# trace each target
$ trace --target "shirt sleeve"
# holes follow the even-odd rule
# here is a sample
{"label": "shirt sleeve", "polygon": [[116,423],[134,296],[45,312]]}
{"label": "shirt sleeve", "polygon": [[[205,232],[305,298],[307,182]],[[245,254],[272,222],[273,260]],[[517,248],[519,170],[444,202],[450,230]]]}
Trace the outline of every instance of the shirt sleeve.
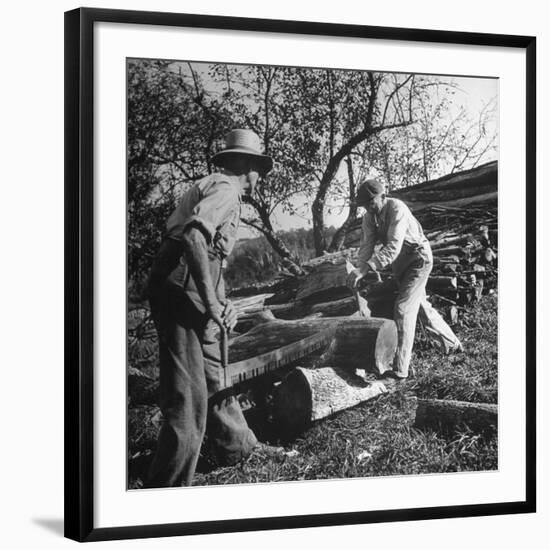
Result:
{"label": "shirt sleeve", "polygon": [[390,217],[384,246],[374,253],[368,262],[375,270],[380,270],[391,264],[396,259],[402,248],[407,230],[408,224],[406,213],[406,209],[402,207],[397,203],[393,203],[387,215]]}
{"label": "shirt sleeve", "polygon": [[206,237],[209,245],[213,242],[217,229],[232,216],[237,208],[239,208],[239,197],[238,192],[233,185],[225,181],[221,181],[215,183],[206,189],[201,191],[201,198],[192,210],[192,214],[187,221],[183,228],[183,231],[190,226],[198,227]]}
{"label": "shirt sleeve", "polygon": [[358,266],[361,273],[364,273],[367,264],[372,256],[376,242],[376,229],[372,218],[370,214],[366,213],[363,217],[362,222],[361,240],[358,255]]}

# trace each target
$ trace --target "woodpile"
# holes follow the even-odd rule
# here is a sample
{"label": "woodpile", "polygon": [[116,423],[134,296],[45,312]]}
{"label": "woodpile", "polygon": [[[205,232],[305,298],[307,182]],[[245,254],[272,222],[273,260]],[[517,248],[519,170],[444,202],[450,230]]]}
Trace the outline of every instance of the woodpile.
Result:
{"label": "woodpile", "polygon": [[[228,368],[222,381],[233,385],[247,421],[260,441],[292,440],[315,422],[395,390],[393,386],[378,379],[378,375],[391,367],[397,344],[397,332],[392,317],[396,287],[389,270],[381,273],[382,281],[368,276],[356,296],[347,286],[346,261],[357,265],[361,221],[357,219],[345,241],[345,249],[304,262],[298,271],[287,265],[275,281],[234,290],[229,296],[239,314],[238,323],[229,337]],[[497,163],[490,163],[479,168],[391,193],[406,202],[422,225],[433,251],[434,265],[427,287],[428,299],[451,325],[459,323],[465,306],[497,288],[498,268]],[[158,407],[159,387],[156,331],[147,305],[137,304],[128,311],[128,470],[130,479],[145,479],[163,419]],[[498,405],[413,397],[415,407],[411,409],[415,428],[434,430],[445,436],[462,434],[465,429],[492,438],[498,431]],[[367,301],[370,317],[359,316],[360,297]],[[404,385],[409,404],[414,383]],[[402,406],[399,397],[389,400],[390,408]],[[418,314],[421,326],[422,308]],[[433,392],[429,395],[451,395]]]}
{"label": "woodpile", "polygon": [[[497,168],[496,161],[477,168],[397,191],[391,194],[407,203],[421,224],[432,248],[434,264],[427,286],[427,293],[432,305],[442,312],[449,323],[453,324],[459,321],[461,308],[467,304],[479,300],[482,295],[496,291],[498,276],[498,233]],[[343,267],[347,259],[356,265],[362,221],[357,219],[346,238],[344,250],[319,257],[302,264],[303,275],[295,276],[286,274],[278,281],[257,290],[271,293],[255,311],[270,309],[276,318],[297,319],[315,313],[331,316],[354,314],[356,303],[345,283],[347,275]],[[361,289],[361,295],[366,299],[373,316],[392,318],[396,288],[389,269],[381,273],[382,283],[371,280]],[[237,295],[243,295],[239,289]]]}
{"label": "woodpile", "polygon": [[[296,433],[313,421],[388,391],[378,382],[367,383],[354,376],[358,368],[378,374],[383,372],[391,362],[395,348],[395,326],[382,326],[383,319],[393,319],[393,305],[397,289],[389,269],[381,273],[381,282],[372,274],[363,280],[358,296],[353,294],[347,286],[346,262],[356,265],[362,221],[357,219],[347,236],[344,250],[324,255],[303,263],[300,272],[292,274],[285,270],[277,281],[255,287],[253,297],[250,288],[237,290],[234,303],[240,313],[239,323],[230,343],[230,367],[233,382],[244,387],[255,376],[286,367],[274,385],[272,417],[282,430]],[[480,167],[391,193],[406,202],[420,222],[433,252],[434,264],[426,289],[429,301],[442,313],[450,325],[458,323],[465,305],[496,289],[498,272],[497,164],[489,163]],[[483,431],[494,424],[494,412],[470,404],[420,401],[416,425],[422,426],[470,424]],[[361,298],[365,298],[372,316],[367,323],[357,311]]]}

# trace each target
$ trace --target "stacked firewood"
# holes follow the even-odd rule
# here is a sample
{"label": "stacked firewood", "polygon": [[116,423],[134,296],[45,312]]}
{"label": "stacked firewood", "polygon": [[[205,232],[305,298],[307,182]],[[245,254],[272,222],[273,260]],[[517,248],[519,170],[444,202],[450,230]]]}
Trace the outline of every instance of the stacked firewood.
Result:
{"label": "stacked firewood", "polygon": [[[460,307],[480,299],[481,295],[494,292],[497,286],[498,276],[498,235],[497,208],[496,204],[480,204],[462,208],[438,205],[428,206],[414,213],[421,223],[432,248],[434,264],[427,287],[427,293],[433,303],[445,310],[451,322],[456,322]],[[387,286],[379,289],[371,287],[371,299],[379,299],[389,291]],[[359,246],[360,231],[358,227],[350,236],[348,244]],[[381,274],[385,280],[390,276],[388,272]]]}

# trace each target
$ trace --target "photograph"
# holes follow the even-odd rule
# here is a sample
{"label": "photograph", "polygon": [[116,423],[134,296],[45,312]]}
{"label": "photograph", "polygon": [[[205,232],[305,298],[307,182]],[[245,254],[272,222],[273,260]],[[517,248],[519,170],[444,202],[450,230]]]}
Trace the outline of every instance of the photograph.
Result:
{"label": "photograph", "polygon": [[245,484],[265,484],[398,476],[453,475],[499,471],[499,78],[464,74],[429,74],[373,69],[365,70],[135,57],[126,57],[126,353],[127,361],[126,488],[131,491]]}

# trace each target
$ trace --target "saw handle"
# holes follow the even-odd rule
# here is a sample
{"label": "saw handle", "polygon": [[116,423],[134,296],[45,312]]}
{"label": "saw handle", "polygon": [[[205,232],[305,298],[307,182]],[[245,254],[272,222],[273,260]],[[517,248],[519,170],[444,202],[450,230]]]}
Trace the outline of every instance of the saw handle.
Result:
{"label": "saw handle", "polygon": [[229,386],[228,375],[229,358],[228,355],[228,330],[224,328],[221,328],[220,335],[220,353],[221,363],[223,371],[223,385],[225,389]]}

